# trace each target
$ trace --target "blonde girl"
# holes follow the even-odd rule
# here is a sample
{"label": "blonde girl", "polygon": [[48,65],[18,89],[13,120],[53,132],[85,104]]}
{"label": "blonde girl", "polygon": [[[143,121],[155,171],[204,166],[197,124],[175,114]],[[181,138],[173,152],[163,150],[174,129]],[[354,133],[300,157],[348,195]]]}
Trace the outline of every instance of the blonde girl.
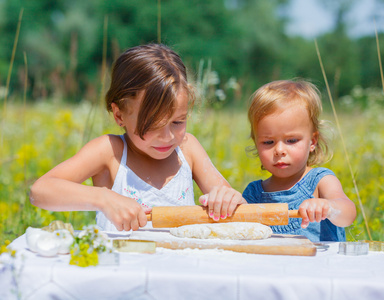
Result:
{"label": "blonde girl", "polygon": [[[234,190],[215,168],[203,148],[194,136],[186,132],[186,125],[189,111],[193,104],[193,92],[187,81],[186,69],[178,54],[166,46],[159,44],[150,44],[129,49],[118,58],[113,67],[110,87],[106,97],[106,106],[108,111],[112,112],[116,123],[124,129],[124,135],[104,135],[89,142],[75,155],[57,166],[37,180],[31,188],[30,199],[32,204],[45,209],[57,211],[71,211],[76,210],[97,211],[97,223],[103,230],[135,230],[146,225],[147,221],[146,214],[155,206],[194,205],[193,179],[205,195],[199,200],[206,206],[211,217],[215,220],[231,216],[237,205],[245,202],[240,193]],[[81,185],[84,181],[91,177],[93,181],[93,186]]]}
{"label": "blonde girl", "polygon": [[356,209],[354,203],[346,196],[338,179],[331,170],[314,166],[319,165],[325,160],[328,154],[328,146],[324,136],[322,123],[319,119],[322,108],[319,92],[313,84],[305,81],[293,81],[283,80],[269,83],[261,87],[252,95],[248,115],[251,126],[251,137],[255,144],[254,148],[261,162],[263,168],[272,174],[268,179],[251,182],[243,192],[243,197],[250,203],[288,202],[289,209],[298,209],[302,219],[291,219],[287,226],[271,226],[274,232],[280,234],[295,234],[304,235],[313,241],[345,241],[345,231],[343,227],[351,225],[356,216]]}

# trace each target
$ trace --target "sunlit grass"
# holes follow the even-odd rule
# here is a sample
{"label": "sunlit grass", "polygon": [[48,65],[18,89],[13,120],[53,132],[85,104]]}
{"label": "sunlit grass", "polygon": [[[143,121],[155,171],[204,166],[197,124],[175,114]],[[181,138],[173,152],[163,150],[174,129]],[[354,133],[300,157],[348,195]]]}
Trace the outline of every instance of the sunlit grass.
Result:
{"label": "sunlit grass", "polygon": [[[33,207],[28,201],[28,192],[31,185],[36,179],[57,164],[75,154],[82,147],[84,135],[91,138],[107,133],[121,134],[122,130],[113,123],[113,118],[97,107],[91,115],[93,125],[91,131],[87,119],[90,115],[91,105],[86,103],[76,106],[70,106],[60,103],[41,103],[26,106],[8,103],[5,122],[2,129],[3,143],[2,156],[0,160],[0,245],[7,239],[11,240],[24,233],[28,226],[40,227],[48,225],[51,221],[57,219],[72,223],[75,229],[81,229],[83,225],[95,224],[95,212],[52,212]],[[341,99],[342,104],[339,108],[339,117],[350,159],[367,217],[373,240],[384,240],[383,226],[384,222],[384,175],[382,171],[384,164],[384,133],[381,129],[384,125],[384,118],[380,113],[383,100],[381,93],[357,90],[351,96]],[[249,136],[249,127],[245,110],[205,110],[193,113],[189,121],[188,130],[198,138],[219,170],[236,189],[243,191],[247,184],[254,180],[267,177],[269,173],[261,170],[257,159],[246,154],[245,147],[252,145]],[[357,199],[351,177],[338,136],[335,133],[334,152],[334,158],[325,165],[334,171],[341,181],[347,195],[357,204]],[[358,216],[354,224],[347,229],[347,239],[352,240],[368,239],[358,204]],[[332,113],[327,113],[322,117],[333,122]],[[196,198],[201,194],[196,187]],[[363,108],[358,108],[361,103],[366,103]],[[92,184],[89,179],[85,184]]]}

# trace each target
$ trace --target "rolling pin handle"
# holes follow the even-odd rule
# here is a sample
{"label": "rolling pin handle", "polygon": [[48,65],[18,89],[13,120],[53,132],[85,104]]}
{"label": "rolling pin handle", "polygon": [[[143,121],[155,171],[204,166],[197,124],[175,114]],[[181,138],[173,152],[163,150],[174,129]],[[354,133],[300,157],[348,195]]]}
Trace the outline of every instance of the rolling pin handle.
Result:
{"label": "rolling pin handle", "polygon": [[301,218],[300,214],[298,210],[291,210],[287,211],[289,212],[289,218]]}
{"label": "rolling pin handle", "polygon": [[150,214],[145,215],[147,216],[147,221],[152,221],[152,215]]}

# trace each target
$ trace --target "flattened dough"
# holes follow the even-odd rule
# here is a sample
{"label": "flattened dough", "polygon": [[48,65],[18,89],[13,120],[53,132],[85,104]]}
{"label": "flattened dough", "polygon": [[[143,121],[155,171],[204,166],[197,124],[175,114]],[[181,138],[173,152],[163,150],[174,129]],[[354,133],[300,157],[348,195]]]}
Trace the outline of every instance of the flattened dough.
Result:
{"label": "flattened dough", "polygon": [[247,222],[233,222],[231,223],[220,223],[198,224],[181,226],[176,228],[171,228],[170,231],[171,234],[178,237],[182,237],[204,239],[220,239],[243,240],[253,240],[264,239],[268,238],[272,235],[272,231],[270,227],[259,223]]}

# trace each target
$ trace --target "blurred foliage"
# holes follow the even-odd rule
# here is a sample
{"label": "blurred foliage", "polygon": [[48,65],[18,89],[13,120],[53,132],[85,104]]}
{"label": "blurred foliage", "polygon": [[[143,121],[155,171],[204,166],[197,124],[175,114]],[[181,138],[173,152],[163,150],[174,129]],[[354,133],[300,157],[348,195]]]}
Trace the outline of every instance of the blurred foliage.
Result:
{"label": "blurred foliage", "polygon": [[[216,84],[216,90],[226,91],[229,82],[235,82],[238,87],[235,97],[228,97],[226,102],[214,101],[220,107],[246,99],[250,93],[262,84],[276,79],[297,77],[310,78],[316,83],[323,82],[313,40],[307,40],[301,37],[289,36],[285,33],[285,26],[289,20],[284,12],[290,0],[192,0],[188,1],[170,0],[87,0],[83,1],[67,0],[1,0],[0,5],[0,87],[5,85],[20,11],[23,9],[20,34],[11,81],[10,98],[22,95],[24,80],[24,52],[28,59],[28,75],[29,81],[28,100],[63,98],[71,102],[79,102],[83,99],[95,101],[99,98],[103,55],[104,38],[107,46],[106,64],[109,68],[116,57],[125,49],[140,44],[161,41],[179,52],[190,71],[191,78],[197,80],[202,60],[206,69],[209,63],[210,71],[217,73],[221,81]],[[380,80],[374,31],[371,36],[352,39],[347,34],[347,25],[343,17],[356,1],[352,0],[324,1],[326,7],[333,12],[335,20],[334,30],[317,38],[325,67],[335,99],[348,94],[355,85],[380,87]],[[219,100],[224,96],[219,92],[215,97]],[[161,25],[158,29],[159,12],[161,16]],[[157,35],[161,28],[161,36]]]}

